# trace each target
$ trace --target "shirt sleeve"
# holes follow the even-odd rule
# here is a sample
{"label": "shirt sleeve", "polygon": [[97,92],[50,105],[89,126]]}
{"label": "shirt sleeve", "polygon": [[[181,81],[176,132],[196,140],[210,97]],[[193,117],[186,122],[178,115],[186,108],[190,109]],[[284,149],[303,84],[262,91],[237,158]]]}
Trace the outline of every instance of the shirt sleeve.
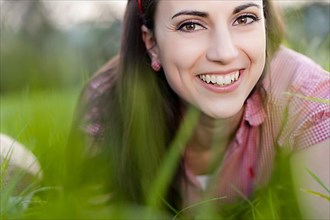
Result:
{"label": "shirt sleeve", "polygon": [[330,75],[316,64],[306,60],[306,56],[300,59],[299,57],[294,60],[296,68],[293,68],[292,76],[292,80],[287,90],[282,93],[283,100],[286,100],[286,109],[284,112],[285,120],[284,125],[279,138],[279,142],[281,146],[288,145],[295,150],[296,150],[311,146],[330,138]]}
{"label": "shirt sleeve", "polygon": [[75,126],[78,133],[82,134],[87,150],[92,151],[97,151],[98,146],[102,143],[104,135],[105,126],[107,114],[109,114],[109,98],[111,94],[114,83],[115,76],[117,65],[116,60],[112,60],[91,78],[87,83],[81,93],[80,98],[78,104],[76,108],[76,113]]}
{"label": "shirt sleeve", "polygon": [[303,110],[301,110],[301,115],[300,124],[297,129],[294,133],[295,141],[296,146],[301,148],[311,146],[323,141],[330,137],[330,104],[329,100],[330,90],[330,83],[329,78],[323,80],[313,89],[311,94],[302,96],[296,98],[305,99],[301,101]]}

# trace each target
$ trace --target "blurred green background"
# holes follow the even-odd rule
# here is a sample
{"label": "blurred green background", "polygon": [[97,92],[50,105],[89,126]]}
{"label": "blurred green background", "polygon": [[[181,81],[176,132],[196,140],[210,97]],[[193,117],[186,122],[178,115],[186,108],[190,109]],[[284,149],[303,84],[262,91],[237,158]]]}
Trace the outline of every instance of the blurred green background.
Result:
{"label": "blurred green background", "polygon": [[[1,104],[0,109],[0,132],[7,134],[17,139],[31,150],[38,157],[46,175],[44,179],[48,181],[47,185],[54,185],[58,180],[59,165],[58,161],[62,158],[78,97],[81,89],[90,76],[94,72],[118,51],[120,35],[121,16],[118,7],[118,1],[59,1],[21,0],[15,1],[1,1],[1,41],[0,68],[1,72],[0,89]],[[121,5],[126,2],[121,1]]]}
{"label": "blurred green background", "polygon": [[[123,8],[125,1],[78,1],[6,0],[1,2],[0,63],[1,76],[0,85],[0,132],[7,134],[17,139],[29,148],[39,159],[44,172],[44,185],[52,186],[57,184],[63,170],[59,169],[60,163],[64,156],[64,149],[80,91],[90,76],[109,59],[118,52]],[[286,33],[285,45],[309,56],[329,72],[330,66],[330,37],[329,33],[330,25],[330,4],[329,0],[315,2],[311,1],[294,1],[294,3],[287,4],[292,1],[278,1],[285,17]]]}

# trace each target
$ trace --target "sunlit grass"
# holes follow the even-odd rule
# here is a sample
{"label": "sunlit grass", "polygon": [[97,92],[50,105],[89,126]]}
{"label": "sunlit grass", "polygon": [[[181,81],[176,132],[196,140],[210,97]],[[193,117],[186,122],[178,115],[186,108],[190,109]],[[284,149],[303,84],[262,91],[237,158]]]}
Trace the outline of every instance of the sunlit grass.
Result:
{"label": "sunlit grass", "polygon": [[53,183],[57,182],[59,163],[56,163],[57,160],[61,160],[72,120],[74,110],[79,92],[79,90],[72,90],[70,91],[50,91],[39,93],[24,92],[20,94],[13,94],[1,97],[0,131],[11,136],[21,142],[37,156],[43,168],[51,172],[45,172],[45,179]]}
{"label": "sunlit grass", "polygon": [[[66,155],[65,147],[80,147],[76,146],[67,146],[68,135],[78,94],[77,90],[69,91],[31,94],[27,93],[7,97],[3,97],[1,111],[1,132],[9,134],[17,139],[33,151],[40,161],[44,174],[44,180],[37,185],[33,184],[17,196],[12,193],[12,189],[20,180],[20,176],[14,177],[9,185],[1,189],[1,196],[6,195],[6,201],[3,196],[2,202],[6,208],[1,211],[2,217],[9,218],[38,219],[51,218],[55,219],[110,218],[114,219],[125,218],[178,219],[185,217],[184,212],[193,209],[199,213],[196,219],[275,219],[287,217],[300,217],[293,191],[288,172],[287,161],[282,157],[275,175],[268,188],[260,189],[253,198],[247,199],[233,205],[223,206],[220,213],[216,207],[221,198],[210,198],[188,207],[184,207],[180,210],[176,210],[173,217],[157,209],[159,203],[163,202],[164,193],[170,182],[174,168],[180,154],[180,147],[189,136],[197,115],[196,110],[192,109],[180,131],[172,144],[172,150],[165,159],[147,197],[150,206],[146,207],[129,204],[112,204],[108,202],[111,197],[102,184],[92,180],[87,183],[78,181],[85,178],[78,175],[84,175],[82,171],[83,167],[76,167],[77,171],[68,174],[76,179],[67,178],[65,165]],[[70,158],[68,165],[74,166],[75,160],[80,161],[77,154],[75,158]],[[99,169],[98,164],[88,164],[90,170]],[[63,186],[72,180],[69,187]],[[286,203],[281,202],[284,194]],[[28,204],[23,207],[23,203]]]}
{"label": "sunlit grass", "polygon": [[[23,144],[36,155],[41,165],[43,172],[43,181],[26,182],[26,188],[21,191],[17,192],[17,187],[22,181],[26,181],[24,178],[24,172],[18,171],[12,175],[7,183],[1,182],[1,209],[0,214],[1,218],[9,219],[14,218],[22,218],[24,213],[29,206],[35,207],[45,203],[49,199],[39,197],[49,191],[55,192],[54,189],[63,179],[63,159],[68,135],[72,120],[74,110],[79,92],[79,89],[66,91],[55,91],[33,92],[27,91],[17,94],[11,94],[1,97],[0,132],[11,136]],[[1,163],[1,177],[3,181],[5,175],[9,158]]]}

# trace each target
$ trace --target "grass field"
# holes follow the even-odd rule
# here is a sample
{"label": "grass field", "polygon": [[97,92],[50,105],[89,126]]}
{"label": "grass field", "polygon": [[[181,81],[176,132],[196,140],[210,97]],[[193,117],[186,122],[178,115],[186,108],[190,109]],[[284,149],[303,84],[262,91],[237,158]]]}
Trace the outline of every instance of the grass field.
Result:
{"label": "grass field", "polygon": [[[8,134],[15,138],[32,150],[40,161],[44,176],[42,181],[17,195],[10,185],[1,185],[1,201],[2,207],[0,215],[4,219],[62,219],[80,219],[111,218],[115,219],[132,218],[148,218],[157,219],[170,218],[167,214],[161,213],[156,210],[151,210],[146,207],[139,207],[128,205],[118,207],[108,205],[106,193],[99,189],[99,185],[80,185],[72,182],[73,186],[68,191],[62,188],[65,177],[65,148],[67,144],[67,139],[74,113],[74,109],[79,95],[79,89],[66,91],[54,91],[38,93],[25,92],[21,94],[15,94],[1,98],[1,132]],[[213,204],[217,199],[204,200],[199,204],[187,208],[184,210],[199,210],[199,219],[276,219],[284,217],[300,217],[291,183],[290,173],[288,173],[287,161],[282,161],[273,182],[267,189],[261,189],[256,197],[241,202],[232,206],[225,207],[221,214],[214,212]],[[158,175],[163,181],[155,181],[155,188],[150,190],[149,200],[153,203],[159,203],[158,198],[155,193],[164,189],[169,175],[167,167],[171,167],[175,162],[175,158],[168,158],[163,166],[162,173]],[[180,218],[181,211],[177,209],[177,215],[170,217],[174,219]],[[285,194],[285,203],[280,201]],[[174,149],[174,157],[179,152]],[[98,169],[91,164],[90,169]],[[20,182],[20,175],[15,179]],[[12,185],[18,183],[13,180]],[[69,160],[74,162],[74,157]]]}

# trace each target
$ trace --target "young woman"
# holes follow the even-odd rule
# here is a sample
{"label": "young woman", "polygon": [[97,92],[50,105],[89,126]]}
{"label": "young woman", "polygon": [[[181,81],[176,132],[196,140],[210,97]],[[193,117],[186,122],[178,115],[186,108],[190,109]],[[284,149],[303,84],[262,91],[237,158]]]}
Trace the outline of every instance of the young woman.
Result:
{"label": "young woman", "polygon": [[[223,197],[225,202],[232,202],[243,195],[250,196],[257,187],[267,182],[272,170],[276,147],[287,148],[295,151],[293,170],[307,176],[304,165],[316,173],[325,183],[329,184],[329,139],[330,135],[329,116],[329,75],[309,59],[280,45],[283,34],[280,20],[270,0],[212,1],[179,1],[129,0],[124,20],[120,53],[95,75],[88,84],[83,95],[83,129],[89,137],[90,150],[105,157],[110,161],[111,173],[111,187],[118,199],[144,204],[154,179],[187,114],[193,109],[197,109],[199,115],[188,141],[181,143],[183,147],[181,158],[168,190],[168,202],[173,206],[182,208],[200,201],[204,196]],[[316,191],[320,188],[311,188]],[[303,185],[307,188],[311,185]]]}

